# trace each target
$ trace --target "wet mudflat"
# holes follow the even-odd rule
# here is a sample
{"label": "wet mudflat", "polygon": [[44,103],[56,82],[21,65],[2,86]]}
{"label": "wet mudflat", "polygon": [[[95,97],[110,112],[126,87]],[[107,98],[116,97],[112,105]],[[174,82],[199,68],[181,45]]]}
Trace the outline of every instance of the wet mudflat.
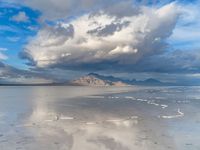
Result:
{"label": "wet mudflat", "polygon": [[0,87],[0,149],[5,150],[84,150],[169,150],[199,150],[200,148],[200,94],[200,87],[139,87],[135,86],[131,87],[93,87],[57,86],[44,87]]}

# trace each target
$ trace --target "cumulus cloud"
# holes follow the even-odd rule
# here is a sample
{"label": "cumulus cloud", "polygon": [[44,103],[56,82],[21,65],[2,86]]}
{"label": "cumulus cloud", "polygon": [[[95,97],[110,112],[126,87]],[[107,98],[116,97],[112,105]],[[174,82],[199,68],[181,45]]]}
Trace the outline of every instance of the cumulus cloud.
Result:
{"label": "cumulus cloud", "polygon": [[30,42],[26,45],[22,56],[30,61],[32,64],[42,68],[49,67],[63,67],[73,69],[78,69],[86,67],[88,69],[98,69],[97,64],[101,65],[101,69],[107,69],[111,65],[115,66],[132,65],[143,59],[147,56],[149,56],[162,53],[167,46],[166,40],[172,33],[177,21],[179,14],[179,10],[174,2],[160,8],[144,7],[140,7],[138,12],[122,16],[113,15],[103,10],[96,13],[89,13],[76,18],[69,22],[59,22],[54,26],[46,26],[40,30],[36,36],[30,40]]}
{"label": "cumulus cloud", "polygon": [[30,19],[29,18],[24,11],[20,11],[19,13],[11,18],[11,20],[18,22],[26,22]]}

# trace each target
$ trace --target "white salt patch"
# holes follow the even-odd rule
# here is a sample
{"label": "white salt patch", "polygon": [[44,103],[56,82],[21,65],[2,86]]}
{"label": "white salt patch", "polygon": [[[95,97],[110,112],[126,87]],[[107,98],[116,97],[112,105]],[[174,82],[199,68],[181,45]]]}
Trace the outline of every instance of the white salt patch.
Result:
{"label": "white salt patch", "polygon": [[148,101],[147,104],[158,106],[159,106],[159,104],[152,101]]}
{"label": "white salt patch", "polygon": [[129,118],[134,119],[138,119],[138,116],[132,116]]}
{"label": "white salt patch", "polygon": [[146,102],[149,100],[143,99],[137,99],[137,101]]}
{"label": "white salt patch", "polygon": [[150,104],[152,105],[159,106],[159,104],[157,103],[151,102]]}
{"label": "white salt patch", "polygon": [[161,116],[161,118],[168,119],[177,118],[185,116],[184,115],[184,113],[180,111],[180,110],[179,108],[177,112],[179,113],[177,115],[165,116]]}
{"label": "white salt patch", "polygon": [[178,110],[179,115],[184,116],[184,113],[180,111],[180,107]]}
{"label": "white salt patch", "polygon": [[109,120],[105,120],[108,122],[119,122],[123,120],[118,119],[111,119]]}
{"label": "white salt patch", "polygon": [[138,101],[142,101],[144,99],[137,99]]}
{"label": "white salt patch", "polygon": [[49,122],[58,121],[59,120],[59,116],[55,115],[57,116],[52,117],[52,119],[46,119],[43,121]]}
{"label": "white salt patch", "polygon": [[175,102],[180,103],[189,103],[191,102],[187,100],[183,101],[179,101],[181,100]]}
{"label": "white salt patch", "polygon": [[165,97],[155,97],[155,99],[165,99]]}
{"label": "white salt patch", "polygon": [[[154,101],[145,99],[137,98],[138,99],[133,98],[135,97],[125,96],[126,99],[130,99],[142,102],[148,102],[146,103],[152,105],[157,106],[161,106],[162,108],[163,109],[164,109],[168,107],[168,105],[156,103]],[[164,97],[155,97],[158,99],[164,99]]]}
{"label": "white salt patch", "polygon": [[115,99],[115,97],[111,96],[107,97],[110,99]]}
{"label": "white salt patch", "polygon": [[146,102],[149,100],[144,99],[141,101]]}
{"label": "white salt patch", "polygon": [[135,98],[134,97],[126,96],[124,97],[127,99],[134,99],[135,101]]}
{"label": "white salt patch", "polygon": [[73,120],[74,118],[75,117],[64,116],[60,116],[59,119],[62,120]]}
{"label": "white salt patch", "polygon": [[85,96],[88,98],[95,98],[102,99],[106,97],[102,96]]}
{"label": "white salt patch", "polygon": [[161,118],[166,119],[178,118],[176,117],[178,116],[161,116]]}
{"label": "white salt patch", "polygon": [[86,122],[87,125],[93,125],[97,124],[97,122]]}
{"label": "white salt patch", "polygon": [[130,127],[132,124],[132,122],[128,120],[126,120],[122,122],[122,126],[123,125],[127,127]]}
{"label": "white salt patch", "polygon": [[161,103],[161,107],[164,109],[168,107],[168,105],[162,104]]}

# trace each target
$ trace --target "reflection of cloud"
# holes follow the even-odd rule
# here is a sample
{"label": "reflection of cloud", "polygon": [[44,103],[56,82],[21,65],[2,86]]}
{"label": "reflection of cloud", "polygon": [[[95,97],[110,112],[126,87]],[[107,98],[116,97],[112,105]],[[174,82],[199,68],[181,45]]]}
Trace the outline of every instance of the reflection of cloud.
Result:
{"label": "reflection of cloud", "polygon": [[130,149],[124,146],[120,143],[116,141],[114,140],[116,139],[105,137],[101,136],[103,137],[99,136],[101,137],[97,137],[97,139],[89,140],[92,142],[97,144],[97,145],[101,144],[99,145],[104,145],[105,147],[106,148],[110,150],[128,150]]}
{"label": "reflection of cloud", "polygon": [[[144,150],[149,149],[154,150],[169,149],[166,147],[170,146],[175,149],[173,143],[173,138],[163,137],[162,135],[168,132],[167,127],[158,121],[163,120],[164,119],[152,118],[148,114],[146,118],[142,115],[150,111],[145,112],[146,107],[142,101],[139,105],[144,106],[144,109],[140,110],[141,116],[132,116],[134,111],[130,110],[130,105],[123,100],[119,94],[114,94],[109,87],[102,93],[112,93],[112,97],[116,97],[119,96],[118,100],[112,100],[105,95],[103,100],[100,96],[86,98],[85,95],[95,95],[103,92],[98,88],[95,92],[94,88],[78,87],[30,87],[29,92],[21,93],[19,99],[24,99],[27,103],[21,105],[25,108],[22,113],[20,108],[15,114],[19,114],[19,110],[22,114],[27,114],[21,118],[11,127],[13,132],[9,134],[5,133],[5,137],[10,140],[4,145],[8,145],[5,150],[15,149],[20,146],[22,149],[39,150],[116,150]],[[113,111],[114,106],[125,110],[122,111]],[[98,108],[92,108],[97,101]],[[103,103],[105,107],[101,107],[98,102]],[[158,109],[152,109],[152,113],[157,112]],[[137,108],[138,104],[134,103],[133,108]],[[75,91],[80,94],[73,93],[70,91]],[[90,89],[90,93],[86,90],[86,89]],[[79,93],[80,91],[84,91],[84,93]],[[127,98],[132,98],[127,95]],[[69,99],[75,97],[75,99]],[[117,91],[119,92],[119,87]]]}
{"label": "reflection of cloud", "polygon": [[51,111],[47,109],[44,104],[40,103],[41,104],[38,104],[34,110],[30,118],[30,121],[36,123],[36,122],[39,123],[44,123],[46,121],[54,121],[58,120],[58,118],[56,114],[57,113],[51,112],[49,112]]}
{"label": "reflection of cloud", "polygon": [[[105,120],[105,118],[98,118],[98,120],[93,120],[90,122],[86,122],[74,119],[65,120],[54,120],[50,122],[46,119],[49,118],[54,119],[54,116],[60,116],[56,112],[52,112],[52,110],[48,109],[44,104],[40,103],[41,104],[33,113],[31,117],[31,122],[36,122],[36,126],[35,129],[29,129],[35,131],[37,128],[37,132],[34,132],[33,135],[36,139],[36,141],[40,139],[40,145],[37,146],[40,147],[48,143],[52,143],[55,141],[59,141],[55,143],[57,143],[58,147],[65,149],[74,150],[79,150],[83,149],[92,150],[96,149],[101,150],[127,150],[138,149],[142,150],[146,148],[145,140],[138,140],[138,136],[145,139],[146,135],[139,135],[141,134],[138,128],[137,123],[137,117],[133,117],[133,120],[118,119],[110,118],[109,120]],[[101,116],[101,114],[98,115]]]}
{"label": "reflection of cloud", "polygon": [[[82,130],[78,133],[74,134],[74,139],[78,139],[79,140],[74,142],[73,150],[80,149],[82,149],[81,148],[90,150],[95,149],[103,150],[115,148],[115,149],[112,150],[121,150],[137,148],[133,145],[135,144],[132,142],[136,140],[135,135],[136,137],[136,129],[134,129],[133,125],[132,127],[124,128],[124,125],[120,126],[112,124],[113,125],[109,124],[103,123],[105,124],[91,125],[83,125],[79,127]],[[81,141],[80,144],[78,141]],[[131,129],[131,133],[130,131]]]}
{"label": "reflection of cloud", "polygon": [[[58,145],[63,147],[64,149],[79,150],[83,149],[92,150],[96,149],[101,150],[111,149],[114,150],[122,150],[131,149],[135,148],[133,141],[135,141],[135,132],[136,128],[131,125],[131,121],[124,121],[116,123],[115,121],[114,123],[99,121],[103,124],[89,124],[82,122],[71,120],[55,120],[55,116],[59,115],[58,114],[50,112],[50,110],[46,109],[43,103],[41,106],[37,107],[31,116],[29,122],[35,123],[35,127],[38,131],[32,134],[36,137],[36,141],[39,138],[49,139],[47,140],[42,140],[40,147],[41,146],[46,143],[50,143],[56,140],[59,144]],[[73,143],[70,149],[68,143],[69,143],[73,138]],[[38,137],[38,133],[42,134],[42,137]],[[54,120],[48,120],[53,118]],[[69,139],[69,134],[71,136]]]}
{"label": "reflection of cloud", "polygon": [[106,120],[106,121],[111,123],[117,126],[126,127],[132,127],[132,126],[137,124],[138,122],[138,120],[136,119],[133,120],[133,118],[132,120],[130,116],[130,119],[112,119]]}
{"label": "reflection of cloud", "polygon": [[[126,150],[135,148],[133,141],[135,141],[136,131],[136,127],[135,120],[137,120],[137,117],[128,117],[129,119],[125,118],[113,119],[115,118],[106,119],[100,116],[106,116],[104,115],[98,114],[99,118],[96,120],[91,120],[91,122],[80,120],[71,115],[71,117],[67,115],[69,113],[63,114],[58,112],[53,107],[49,108],[49,103],[51,102],[51,98],[50,94],[47,98],[48,93],[51,93],[51,88],[47,91],[42,88],[38,88],[34,90],[34,95],[38,97],[33,102],[34,108],[32,113],[29,118],[25,124],[30,124],[29,129],[34,138],[37,143],[38,140],[40,144],[36,144],[32,143],[34,148],[42,147],[46,145],[53,146],[46,143],[55,143],[56,140],[56,145],[61,149],[74,150],[82,150],[80,149],[92,150],[96,149],[101,150],[113,149],[114,150]],[[57,105],[54,103],[51,105]]]}
{"label": "reflection of cloud", "polygon": [[[113,114],[111,114],[108,107],[105,111],[94,109],[88,111],[89,107],[92,107],[93,100],[91,98],[101,101],[106,99],[110,102],[109,97],[105,96],[85,96],[88,95],[95,95],[101,93],[105,93],[105,88],[103,90],[85,87],[72,87],[58,88],[50,87],[46,88],[38,87],[31,92],[34,98],[32,101],[33,110],[28,119],[24,122],[24,126],[17,126],[21,128],[25,127],[33,140],[27,144],[27,149],[31,148],[36,149],[46,149],[81,150],[132,150],[136,149],[141,150],[151,149],[155,150],[166,149],[169,144],[173,148],[173,139],[165,139],[160,136],[166,132],[166,127],[161,126],[158,122],[154,123],[149,117],[145,118],[129,115],[133,113],[125,111]],[[115,89],[112,90],[114,91],[106,89],[107,93],[112,93],[113,98],[118,98],[118,101],[113,100],[113,104],[111,107],[117,106],[121,99],[114,94]],[[79,97],[78,100],[69,98]],[[76,91],[76,93],[73,93],[69,90]],[[133,97],[126,96],[129,99]],[[84,93],[79,92],[84,90]]]}

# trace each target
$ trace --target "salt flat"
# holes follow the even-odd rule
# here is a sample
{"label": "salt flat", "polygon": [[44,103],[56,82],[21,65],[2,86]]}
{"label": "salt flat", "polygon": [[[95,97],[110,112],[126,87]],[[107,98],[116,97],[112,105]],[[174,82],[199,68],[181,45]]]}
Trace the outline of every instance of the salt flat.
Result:
{"label": "salt flat", "polygon": [[133,149],[142,150],[199,150],[200,132],[200,87],[141,87],[137,86],[129,87],[89,87],[67,86],[38,86],[30,87],[0,87],[0,149],[3,150],[135,150]]}

